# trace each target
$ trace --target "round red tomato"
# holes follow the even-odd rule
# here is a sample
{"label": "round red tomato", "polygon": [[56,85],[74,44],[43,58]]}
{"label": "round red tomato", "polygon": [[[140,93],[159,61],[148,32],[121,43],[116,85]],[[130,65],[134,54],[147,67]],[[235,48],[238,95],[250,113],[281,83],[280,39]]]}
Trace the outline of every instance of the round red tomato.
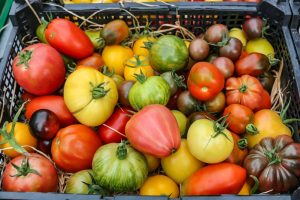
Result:
{"label": "round red tomato", "polygon": [[54,92],[60,88],[64,82],[65,78],[65,69],[63,60],[59,53],[52,47],[46,44],[38,43],[29,46],[22,50],[13,61],[13,67],[12,65],[13,73],[14,77],[19,85],[27,91],[35,95],[43,95],[50,94]]}
{"label": "round red tomato", "polygon": [[62,96],[48,95],[49,96],[44,96],[33,98],[30,102],[26,104],[25,111],[25,118],[29,120],[34,112],[41,109],[46,109],[52,111],[58,118],[62,127],[70,125],[76,123],[77,121],[73,116],[66,106],[64,100]]}
{"label": "round red tomato", "polygon": [[255,77],[247,75],[243,75],[243,76],[237,78],[233,77],[229,78],[226,82],[226,101],[227,105],[234,104],[241,104],[246,106],[253,110],[254,109],[260,106],[262,98],[263,87],[262,86],[260,82]]}
{"label": "round red tomato", "polygon": [[101,146],[101,142],[95,131],[88,127],[84,125],[80,124],[74,124],[76,125],[71,125],[60,130],[59,131],[56,136],[52,141],[51,152],[53,160],[60,168],[67,172],[75,172],[86,169],[91,169],[92,165],[92,161],[95,151]]}
{"label": "round red tomato", "polygon": [[190,71],[187,82],[188,88],[192,96],[201,101],[207,101],[212,99],[224,88],[224,84],[225,80],[223,75],[217,67],[210,63],[206,62],[199,62],[194,65]]}
{"label": "round red tomato", "polygon": [[254,114],[251,109],[245,106],[238,104],[232,104],[228,106],[227,106],[224,111],[223,116],[228,116],[227,121],[226,121],[229,125],[228,124],[228,129],[238,134],[241,134],[245,132],[247,124],[249,124]]}
{"label": "round red tomato", "polygon": [[45,31],[45,35],[47,40],[49,44],[62,53],[75,59],[82,59],[92,55],[94,51],[93,45],[88,36],[78,27],[72,22],[66,19],[57,18],[51,21],[48,25]]}
{"label": "round red tomato", "polygon": [[127,108],[123,107],[124,108],[118,107],[115,111],[107,121],[103,124],[99,126],[98,133],[102,142],[105,144],[108,143],[118,143],[126,139],[125,134],[125,127],[130,118],[130,113]]}
{"label": "round red tomato", "polygon": [[38,154],[34,153],[30,153],[28,157],[23,156],[19,156],[13,159],[6,167],[3,173],[2,188],[4,191],[19,192],[56,192],[58,185],[58,176],[55,168],[53,164],[46,158]]}

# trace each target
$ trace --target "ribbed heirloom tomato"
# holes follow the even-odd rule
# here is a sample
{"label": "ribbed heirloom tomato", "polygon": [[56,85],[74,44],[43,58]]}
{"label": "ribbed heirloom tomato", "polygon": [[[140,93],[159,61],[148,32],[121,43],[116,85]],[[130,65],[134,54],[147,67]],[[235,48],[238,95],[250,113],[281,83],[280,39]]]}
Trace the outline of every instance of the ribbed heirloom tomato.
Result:
{"label": "ribbed heirloom tomato", "polygon": [[223,74],[220,71],[217,67],[210,63],[206,62],[199,62],[194,65],[190,71],[187,82],[188,88],[192,96],[201,101],[205,101],[213,99],[224,87],[224,82],[225,82]]}
{"label": "ribbed heirloom tomato", "polygon": [[95,151],[101,146],[101,142],[99,138],[95,132],[90,128],[84,125],[78,124],[74,124],[76,125],[71,125],[60,130],[57,134],[55,138],[53,139],[51,149],[52,157],[55,163],[62,169],[68,172],[75,172],[86,169],[90,169],[92,166],[92,161]]}

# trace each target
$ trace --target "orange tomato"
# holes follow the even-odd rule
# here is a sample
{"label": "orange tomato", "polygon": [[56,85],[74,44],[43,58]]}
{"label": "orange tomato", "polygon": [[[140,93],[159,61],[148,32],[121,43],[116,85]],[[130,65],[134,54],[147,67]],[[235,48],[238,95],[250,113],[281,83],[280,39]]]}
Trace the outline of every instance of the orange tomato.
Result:
{"label": "orange tomato", "polygon": [[136,55],[129,59],[128,59],[124,65],[124,76],[125,80],[129,80],[136,81],[135,74],[141,74],[141,72],[147,77],[153,76],[154,75],[154,71],[150,65],[149,59],[144,56],[143,56]]}

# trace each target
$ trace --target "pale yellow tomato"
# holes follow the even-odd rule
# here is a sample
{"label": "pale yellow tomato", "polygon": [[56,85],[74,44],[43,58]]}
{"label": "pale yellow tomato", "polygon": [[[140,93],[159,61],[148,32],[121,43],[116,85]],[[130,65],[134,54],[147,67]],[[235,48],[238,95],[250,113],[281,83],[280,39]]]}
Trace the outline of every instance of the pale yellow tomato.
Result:
{"label": "pale yellow tomato", "polygon": [[249,53],[258,52],[256,53],[261,53],[267,56],[268,57],[274,58],[275,52],[273,47],[269,41],[267,39],[263,38],[257,38],[252,40],[251,40],[247,42],[246,47],[246,52]]}
{"label": "pale yellow tomato", "polygon": [[243,30],[239,28],[233,28],[231,29],[230,29],[229,33],[229,37],[237,38],[238,39],[242,42],[243,46],[246,46],[247,40],[246,36]]}
{"label": "pale yellow tomato", "polygon": [[147,162],[148,168],[148,172],[152,172],[156,170],[160,165],[160,159],[148,154],[144,154],[145,157]]}

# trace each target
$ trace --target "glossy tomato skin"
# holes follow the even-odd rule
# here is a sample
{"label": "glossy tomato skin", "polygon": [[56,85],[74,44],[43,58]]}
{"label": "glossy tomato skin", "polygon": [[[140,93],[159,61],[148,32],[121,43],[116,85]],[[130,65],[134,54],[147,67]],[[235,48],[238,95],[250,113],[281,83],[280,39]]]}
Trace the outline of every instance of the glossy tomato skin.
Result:
{"label": "glossy tomato skin", "polygon": [[275,78],[272,74],[271,72],[266,72],[264,73],[257,77],[257,78],[260,82],[264,88],[264,89],[270,93],[271,93],[272,88],[275,80]]}
{"label": "glossy tomato skin", "polygon": [[252,110],[249,108],[245,106],[238,104],[232,104],[228,106],[227,106],[224,111],[223,116],[228,116],[227,121],[225,122],[229,123],[228,128],[230,130],[238,134],[240,134],[245,133],[246,129],[246,126],[250,123],[252,118],[254,114]]}
{"label": "glossy tomato skin", "polygon": [[29,153],[28,160],[30,168],[37,171],[40,175],[32,173],[28,173],[27,175],[16,177],[12,176],[18,173],[16,169],[13,167],[12,163],[18,166],[20,166],[22,162],[25,158],[25,156],[19,156],[13,159],[6,167],[3,173],[3,177],[2,188],[4,191],[17,192],[56,192],[58,185],[58,178],[56,170],[52,163],[46,158],[36,153]]}
{"label": "glossy tomato skin", "polygon": [[233,77],[229,78],[226,82],[226,101],[227,105],[233,104],[235,103],[247,106],[248,107],[252,110],[256,108],[260,105],[262,96],[263,88],[259,81],[254,77],[252,76],[247,75],[243,75],[243,76],[237,78]]}
{"label": "glossy tomato skin", "polygon": [[192,59],[196,61],[201,61],[205,59],[208,56],[209,52],[209,46],[207,42],[203,39],[197,38],[190,43],[189,48],[189,54]]}
{"label": "glossy tomato skin", "polygon": [[58,118],[52,111],[44,109],[40,109],[42,110],[37,110],[37,111],[33,113],[32,117],[30,119],[29,124],[31,131],[31,132],[36,138],[45,140],[49,140],[53,138],[56,134],[60,127],[59,119]]}
{"label": "glossy tomato skin", "polygon": [[196,107],[199,102],[193,97],[192,97],[191,93],[187,90],[182,92],[178,95],[177,102],[177,108],[186,115],[188,115],[195,111],[196,111]]}
{"label": "glossy tomato skin", "polygon": [[115,45],[120,43],[124,40],[129,36],[129,29],[126,23],[122,20],[116,19],[118,20],[113,20],[105,25],[103,29],[101,31],[101,37],[105,40],[105,44],[108,45]]}
{"label": "glossy tomato skin", "polygon": [[79,124],[75,124],[64,128],[59,131],[55,137],[52,142],[51,150],[53,161],[62,169],[67,172],[75,172],[86,169],[90,169],[92,166],[92,161],[95,151],[101,146],[101,142],[95,131],[88,127],[84,125]]}
{"label": "glossy tomato skin", "polygon": [[238,60],[236,63],[236,72],[239,76],[247,74],[252,76],[256,76],[260,75],[269,70],[271,66],[269,62],[269,58],[263,54],[259,53],[251,53],[249,54],[243,58]]}
{"label": "glossy tomato skin", "polygon": [[124,106],[130,107],[130,103],[128,97],[129,92],[131,88],[135,82],[133,81],[124,81],[117,87],[119,98],[119,102]]}
{"label": "glossy tomato skin", "polygon": [[207,112],[214,113],[218,113],[223,111],[225,107],[226,101],[225,96],[223,92],[221,92],[215,96],[216,97],[211,100],[204,102],[204,106],[205,106]]}
{"label": "glossy tomato skin", "polygon": [[218,57],[214,59],[213,59],[211,63],[217,67],[222,73],[224,75],[225,79],[227,79],[233,75],[234,74],[235,66],[234,64],[229,58],[225,57]]}
{"label": "glossy tomato skin", "polygon": [[73,124],[75,124],[77,121],[73,116],[66,106],[64,102],[64,100],[62,96],[51,95],[47,95],[45,96],[37,97],[32,100],[26,105],[25,110],[26,108],[25,115],[26,119],[30,119],[33,113],[38,110],[42,109],[46,109],[51,111],[59,118],[60,124],[62,127],[67,126]]}
{"label": "glossy tomato skin", "polygon": [[92,55],[94,51],[94,47],[91,41],[87,35],[78,27],[72,22],[66,19],[58,18],[51,21],[48,25],[46,29],[45,34],[46,38],[50,45],[62,53],[75,59],[82,59]]}
{"label": "glossy tomato skin", "polygon": [[263,109],[271,109],[272,106],[270,94],[265,90],[263,90],[262,95],[262,100],[260,105],[255,109],[254,108],[254,112],[256,112]]}
{"label": "glossy tomato skin", "polygon": [[52,141],[50,140],[38,140],[37,145],[37,149],[41,151],[47,155],[51,155],[51,147]]}
{"label": "glossy tomato skin", "polygon": [[219,49],[219,55],[222,57],[226,57],[233,61],[236,61],[240,56],[243,48],[243,44],[242,43],[239,39],[235,38],[230,38],[227,44]]}
{"label": "glossy tomato skin", "polygon": [[102,68],[100,67],[103,67],[105,63],[104,62],[103,58],[102,57],[99,53],[93,53],[92,55],[81,60],[77,63],[77,66],[83,65],[85,66],[89,66],[94,68],[98,70]]}
{"label": "glossy tomato skin", "polygon": [[236,164],[242,166],[244,160],[248,154],[248,150],[247,147],[242,147],[239,145],[239,141],[241,138],[236,134],[232,132],[231,131],[233,138],[234,146],[233,150],[231,154],[226,160],[228,162]]}
{"label": "glossy tomato skin", "polygon": [[192,175],[183,183],[182,192],[185,195],[211,195],[232,194],[237,194],[240,190],[246,180],[246,175],[247,173],[245,169],[237,165],[230,163],[220,163],[218,164],[210,165],[200,169]]}
{"label": "glossy tomato skin", "polygon": [[[175,117],[169,109],[162,105],[158,104],[155,104],[146,106],[132,117],[131,118],[126,125],[125,131],[127,138],[133,147],[143,153],[149,154],[159,158],[165,157],[169,155],[180,147],[180,131]],[[156,142],[149,142],[154,141]]]}
{"label": "glossy tomato skin", "polygon": [[[262,37],[263,31],[262,32],[263,26],[263,20],[261,18],[255,17],[256,18],[251,18],[244,21],[243,26],[243,31],[244,31],[246,35],[249,40]],[[255,2],[258,0],[251,0],[253,3],[253,1]],[[250,2],[249,0],[248,2]]]}
{"label": "glossy tomato skin", "polygon": [[228,30],[226,26],[222,24],[214,24],[207,29],[205,33],[204,38],[207,42],[217,44],[215,43],[221,42],[223,38],[228,32]]}
{"label": "glossy tomato skin", "polygon": [[224,82],[225,82],[223,74],[221,73],[219,69],[212,64],[207,62],[197,62],[192,68],[188,77],[187,82],[188,88],[192,96],[201,101],[207,101],[213,99],[224,87]]}
{"label": "glossy tomato skin", "polygon": [[167,105],[168,108],[172,110],[178,109],[177,106],[177,102],[179,97],[182,92],[182,89],[180,88],[178,88],[176,92],[173,96],[171,96]]}
{"label": "glossy tomato skin", "polygon": [[65,77],[65,70],[64,63],[59,53],[51,46],[46,44],[38,43],[29,46],[22,50],[13,61],[13,73],[14,77],[19,85],[29,92],[35,95],[45,95],[50,94],[54,92],[61,87],[64,81]]}
{"label": "glossy tomato skin", "polygon": [[109,143],[118,143],[126,139],[125,134],[125,127],[130,118],[130,112],[128,112],[128,108],[124,107],[118,107],[114,112],[109,119],[105,121],[105,123],[99,126],[98,130],[98,134],[101,140],[104,144]]}

